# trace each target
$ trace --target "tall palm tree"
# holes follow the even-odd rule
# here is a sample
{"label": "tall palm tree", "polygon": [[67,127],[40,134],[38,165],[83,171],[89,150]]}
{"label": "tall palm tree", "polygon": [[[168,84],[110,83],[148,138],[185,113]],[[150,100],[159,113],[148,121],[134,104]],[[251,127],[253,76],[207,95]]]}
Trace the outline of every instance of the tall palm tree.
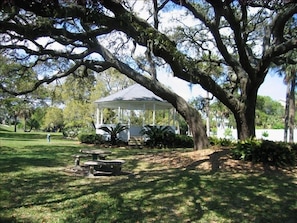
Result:
{"label": "tall palm tree", "polygon": [[[294,128],[295,122],[294,124],[295,114],[295,91],[296,83],[297,65],[295,64],[284,64],[281,69],[285,71],[284,83],[287,85],[286,96],[285,119],[284,140],[286,142],[287,142],[288,132],[289,129],[289,142],[294,142]],[[296,58],[296,53],[292,53],[289,58]]]}

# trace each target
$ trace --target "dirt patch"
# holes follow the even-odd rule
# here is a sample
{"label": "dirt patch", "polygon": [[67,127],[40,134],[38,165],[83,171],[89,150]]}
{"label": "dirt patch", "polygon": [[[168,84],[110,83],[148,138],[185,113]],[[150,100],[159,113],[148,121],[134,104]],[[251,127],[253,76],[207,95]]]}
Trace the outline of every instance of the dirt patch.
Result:
{"label": "dirt patch", "polygon": [[139,158],[147,162],[158,164],[165,166],[169,168],[185,168],[190,170],[193,169],[208,171],[212,171],[214,172],[219,171],[242,172],[242,173],[249,172],[277,172],[288,173],[297,175],[297,167],[288,169],[281,168],[277,168],[273,166],[269,166],[261,164],[253,164],[255,163],[239,160],[235,160],[231,158],[230,151],[229,149],[211,148],[207,149],[195,151],[180,153],[182,152],[168,152],[157,154],[141,155]]}
{"label": "dirt patch", "polygon": [[[273,166],[269,166],[261,164],[253,164],[255,163],[240,160],[236,160],[232,159],[230,154],[230,150],[221,148],[214,147],[207,149],[202,150],[187,152],[174,151],[168,152],[162,152],[155,154],[147,154],[139,155],[135,156],[135,159],[149,163],[158,165],[158,167],[167,168],[178,168],[190,170],[197,170],[209,172],[213,172],[222,171],[236,173],[278,173],[292,175],[297,177],[297,167],[293,168],[277,168]],[[72,167],[68,167],[63,171],[67,174],[73,176],[88,176],[88,169],[81,167],[74,167],[70,166]]]}

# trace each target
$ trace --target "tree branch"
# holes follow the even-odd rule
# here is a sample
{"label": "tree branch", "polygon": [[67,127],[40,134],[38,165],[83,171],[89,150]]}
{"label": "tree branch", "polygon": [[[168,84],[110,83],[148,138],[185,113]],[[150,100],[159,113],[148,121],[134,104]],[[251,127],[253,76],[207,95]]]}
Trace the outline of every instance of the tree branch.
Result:
{"label": "tree branch", "polygon": [[273,22],[272,23],[272,33],[274,38],[274,42],[275,44],[279,44],[285,41],[286,38],[284,36],[284,29],[287,22],[293,15],[297,13],[297,4],[288,4],[282,8],[281,12],[278,12],[277,16]]}

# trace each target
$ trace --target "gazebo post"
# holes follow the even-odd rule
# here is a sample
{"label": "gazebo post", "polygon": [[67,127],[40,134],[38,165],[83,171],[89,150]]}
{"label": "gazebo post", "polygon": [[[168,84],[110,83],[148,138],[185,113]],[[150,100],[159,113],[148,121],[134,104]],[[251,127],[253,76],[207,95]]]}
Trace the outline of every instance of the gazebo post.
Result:
{"label": "gazebo post", "polygon": [[121,108],[119,107],[118,107],[118,123],[122,122],[121,121],[121,116],[120,118],[121,113],[120,115]]}
{"label": "gazebo post", "polygon": [[143,112],[142,110],[143,118],[143,128],[145,125],[145,104],[143,104]]}
{"label": "gazebo post", "polygon": [[176,124],[176,111],[177,110],[173,109],[173,126],[177,125]]}
{"label": "gazebo post", "polygon": [[98,128],[99,124],[99,114],[100,112],[98,106],[96,109],[96,128]]}
{"label": "gazebo post", "polygon": [[[128,119],[128,125],[127,138],[128,142],[130,139],[131,135],[130,130],[131,132],[130,127],[131,129],[131,125],[130,116]],[[131,109],[130,112],[131,114]]]}
{"label": "gazebo post", "polygon": [[167,110],[168,116],[168,121],[167,119],[168,123],[168,126],[172,125],[171,124],[170,120],[171,121],[171,119],[170,119],[172,114],[171,115],[170,109]]}
{"label": "gazebo post", "polygon": [[155,102],[153,105],[153,126],[155,126],[155,111],[156,107],[155,106]]}
{"label": "gazebo post", "polygon": [[102,126],[103,122],[103,109],[101,107],[100,112],[100,123]]}

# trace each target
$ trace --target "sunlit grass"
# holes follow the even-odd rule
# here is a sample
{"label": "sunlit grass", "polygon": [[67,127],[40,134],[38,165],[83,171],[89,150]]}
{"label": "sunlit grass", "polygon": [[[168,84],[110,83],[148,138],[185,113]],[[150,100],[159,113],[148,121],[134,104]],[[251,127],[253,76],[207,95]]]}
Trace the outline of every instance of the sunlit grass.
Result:
{"label": "sunlit grass", "polygon": [[0,131],[0,172],[1,176],[0,187],[0,222],[99,222],[233,222],[272,222],[276,223],[281,222],[295,223],[297,218],[297,177],[293,175],[286,175],[279,173],[257,173],[207,172],[203,171],[171,168],[165,168],[162,163],[153,165],[137,158],[138,154],[155,153],[162,153],[162,150],[130,149],[112,149],[112,158],[119,158],[127,160],[122,169],[126,175],[91,178],[67,175],[63,170],[73,164],[72,154],[76,153],[87,145],[82,145],[75,141],[65,140],[59,134],[53,135],[51,143],[47,143],[45,133],[12,133],[5,131]]}

